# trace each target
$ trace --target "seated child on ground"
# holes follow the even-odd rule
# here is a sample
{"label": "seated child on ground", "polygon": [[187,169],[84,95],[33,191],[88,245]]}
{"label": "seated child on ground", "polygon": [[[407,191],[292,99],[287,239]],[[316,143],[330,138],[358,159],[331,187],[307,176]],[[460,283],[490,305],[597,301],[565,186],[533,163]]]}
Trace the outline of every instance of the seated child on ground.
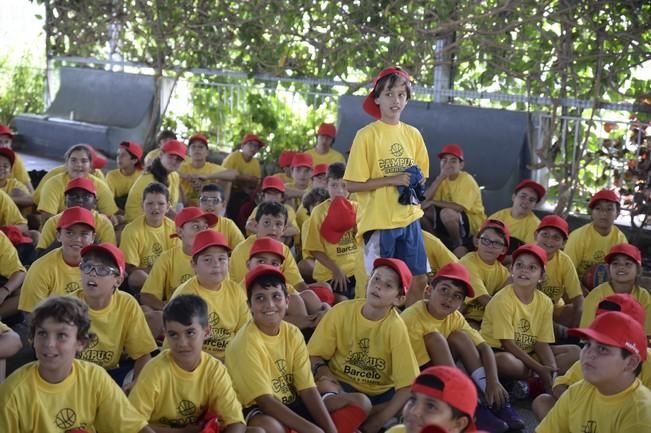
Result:
{"label": "seated child on ground", "polygon": [[324,164],[332,164],[338,162],[345,162],[344,156],[338,151],[332,148],[336,138],[336,125],[329,123],[321,123],[317,132],[317,138],[315,147],[306,151],[305,153],[311,156],[315,165]]}
{"label": "seated child on ground", "polygon": [[[284,183],[277,176],[266,176],[262,182],[262,202],[270,202],[281,203],[287,209],[288,217],[288,222],[281,236],[289,240],[300,232],[296,220],[296,214],[294,209],[291,205],[284,203],[285,187]],[[255,219],[259,205],[253,209],[247,221],[246,226],[247,234],[253,234],[257,233],[257,223]]]}
{"label": "seated child on ground", "polygon": [[[19,181],[28,187],[30,192],[32,192],[33,188],[31,184],[31,180],[20,155],[15,154],[15,160],[11,168],[11,176]],[[11,149],[14,135],[14,132],[6,125],[0,123],[0,148],[6,148]]]}
{"label": "seated child on ground", "polygon": [[215,215],[218,219],[216,225],[212,229],[223,234],[227,240],[230,247],[232,249],[244,240],[244,236],[233,220],[224,216],[225,204],[226,202],[223,189],[219,185],[212,183],[208,183],[202,186],[199,198],[199,206],[202,211]]}
{"label": "seated child on ground", "polygon": [[7,147],[0,147],[0,189],[8,194],[19,208],[29,208],[34,204],[32,198],[31,191],[28,186],[23,183],[12,175],[12,169],[17,157],[13,150]]}
{"label": "seated child on ground", "polygon": [[307,153],[301,153],[299,152],[293,156],[291,166],[291,173],[292,181],[287,184],[286,195],[286,201],[294,210],[298,210],[300,205],[302,196],[311,189],[311,180],[314,164],[311,156]]}
{"label": "seated child on ground", "polygon": [[116,204],[120,209],[124,210],[129,191],[142,172],[143,168],[142,162],[143,150],[139,144],[129,141],[125,141],[119,144],[117,158],[116,157],[117,168],[108,172],[106,176],[106,182],[110,189],[113,193]]}

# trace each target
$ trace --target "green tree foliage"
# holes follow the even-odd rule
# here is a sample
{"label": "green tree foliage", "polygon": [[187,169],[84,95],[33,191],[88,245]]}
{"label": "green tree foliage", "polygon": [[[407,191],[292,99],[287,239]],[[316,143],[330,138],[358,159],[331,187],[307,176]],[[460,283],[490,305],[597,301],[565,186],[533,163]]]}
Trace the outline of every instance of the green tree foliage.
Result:
{"label": "green tree foliage", "polygon": [[10,66],[6,58],[0,58],[0,102],[0,123],[8,125],[15,115],[22,113],[42,113],[44,109],[43,105],[44,85],[44,81],[40,70],[32,67],[25,58],[19,65]]}

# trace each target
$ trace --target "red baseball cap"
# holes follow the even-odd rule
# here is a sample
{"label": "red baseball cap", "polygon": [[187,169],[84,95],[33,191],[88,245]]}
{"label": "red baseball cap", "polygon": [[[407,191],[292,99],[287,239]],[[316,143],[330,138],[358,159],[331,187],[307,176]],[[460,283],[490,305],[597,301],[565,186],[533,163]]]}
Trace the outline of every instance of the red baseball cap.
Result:
{"label": "red baseball cap", "polygon": [[377,119],[381,119],[381,114],[379,106],[375,102],[374,90],[377,85],[378,81],[387,76],[392,74],[396,74],[408,82],[410,81],[410,77],[405,71],[400,68],[396,66],[392,66],[384,69],[374,78],[373,85],[373,89],[365,99],[363,103],[363,107],[364,111],[373,117]]}
{"label": "red baseball cap", "polygon": [[310,154],[299,152],[294,155],[292,159],[291,166],[292,168],[297,167],[304,167],[313,168],[313,160]]}
{"label": "red baseball cap", "polygon": [[394,270],[398,275],[405,293],[406,295],[409,290],[412,280],[412,274],[405,262],[399,259],[393,258],[377,258],[373,263],[373,269],[382,266],[387,266]]}
{"label": "red baseball cap", "polygon": [[15,156],[16,158],[15,152],[10,148],[6,147],[2,147],[1,149],[0,147],[0,156],[4,156],[5,157],[10,161],[10,165],[13,166],[15,161]]}
{"label": "red baseball cap", "polygon": [[242,138],[241,143],[242,146],[248,142],[254,141],[252,142],[257,142],[260,148],[266,146],[265,142],[262,141],[257,135],[249,133],[248,133]]}
{"label": "red baseball cap", "polygon": [[445,155],[448,154],[455,156],[462,161],[464,160],[464,153],[460,145],[456,144],[446,144],[442,149],[437,155],[440,159]]}
{"label": "red baseball cap", "polygon": [[328,123],[323,123],[319,126],[318,130],[317,135],[321,135],[330,137],[334,139],[336,136],[336,128],[334,124]]}
{"label": "red baseball cap", "polygon": [[286,168],[291,166],[291,163],[294,156],[297,152],[293,150],[284,150],[280,153],[279,157],[278,164],[280,168]]}
{"label": "red baseball cap", "polygon": [[119,146],[123,148],[133,156],[140,160],[142,159],[144,153],[142,147],[138,144],[134,142],[130,141],[125,141],[119,144]]}
{"label": "red baseball cap", "polygon": [[647,338],[644,330],[638,321],[627,315],[622,312],[610,311],[597,315],[588,328],[572,328],[568,330],[568,334],[574,336],[593,339],[599,343],[624,349],[639,356],[641,361],[645,361],[647,357]]}
{"label": "red baseball cap", "polygon": [[205,146],[208,146],[208,139],[205,135],[201,134],[193,134],[188,140],[188,146],[194,141],[198,141],[202,142]]}
{"label": "red baseball cap", "polygon": [[446,403],[468,416],[470,420],[467,431],[475,431],[474,416],[477,405],[478,398],[476,388],[472,381],[462,371],[455,367],[439,365],[427,368],[418,375],[411,387],[411,392],[424,394]]}
{"label": "red baseball cap", "polygon": [[351,202],[344,197],[339,196],[332,199],[326,216],[323,221],[319,230],[321,235],[327,241],[332,244],[338,243],[342,238],[346,232],[355,227],[356,221],[356,211]]}
{"label": "red baseball cap", "polygon": [[197,233],[192,245],[192,253],[191,253],[193,257],[208,248],[213,246],[217,246],[225,249],[228,251],[232,251],[224,235],[220,232],[211,229],[207,229]]}
{"label": "red baseball cap", "polygon": [[515,188],[515,193],[524,188],[530,188],[536,193],[537,197],[537,202],[540,202],[545,195],[546,189],[540,184],[530,179],[525,179],[518,184]]}
{"label": "red baseball cap", "polygon": [[13,225],[0,226],[0,231],[2,231],[11,242],[14,245],[32,244],[33,240],[31,237],[24,235],[18,227]]}
{"label": "red baseball cap", "polygon": [[274,189],[282,193],[284,193],[286,189],[285,185],[281,178],[277,176],[267,176],[263,179],[261,188],[263,192],[268,189]]}
{"label": "red baseball cap", "polygon": [[185,159],[187,153],[187,149],[185,145],[181,142],[173,139],[168,141],[161,146],[161,153],[169,153],[177,156],[181,158],[181,159]]}
{"label": "red baseball cap", "polygon": [[525,244],[516,249],[512,254],[513,261],[515,261],[517,257],[523,254],[530,254],[535,256],[540,262],[543,268],[545,268],[547,261],[547,255],[544,249],[535,244]]}
{"label": "red baseball cap", "polygon": [[440,268],[438,272],[435,274],[434,279],[441,278],[446,278],[454,280],[460,282],[465,286],[466,292],[466,297],[473,298],[475,295],[470,279],[470,275],[466,267],[459,263],[452,262],[447,264]]}
{"label": "red baseball cap", "polygon": [[325,174],[327,174],[328,169],[329,165],[324,163],[325,164],[318,164],[314,167],[313,171],[312,176],[313,177]]}
{"label": "red baseball cap", "polygon": [[251,286],[259,277],[267,275],[272,275],[276,276],[280,278],[285,282],[286,280],[284,275],[281,270],[270,265],[263,264],[265,265],[260,265],[247,272],[245,279],[245,288],[248,290]]}
{"label": "red baseball cap", "polygon": [[63,211],[57,225],[57,229],[67,228],[75,224],[84,224],[89,226],[95,230],[95,219],[92,213],[88,210],[84,208],[75,206],[75,207],[68,208]]}
{"label": "red baseball cap", "polygon": [[603,298],[599,303],[597,308],[596,315],[602,314],[611,311],[618,311],[631,317],[639,323],[644,329],[646,321],[646,312],[639,302],[631,295],[627,293],[616,293]]}
{"label": "red baseball cap", "polygon": [[641,253],[639,249],[635,246],[631,244],[626,243],[622,243],[612,246],[605,258],[605,262],[610,264],[614,257],[619,254],[624,255],[634,260],[638,265],[642,265]]}
{"label": "red baseball cap", "polygon": [[96,195],[96,188],[93,182],[89,178],[81,177],[69,181],[66,186],[64,193],[66,193],[73,189],[82,189],[92,194]]}
{"label": "red baseball cap", "polygon": [[497,231],[503,235],[505,239],[507,249],[510,245],[510,232],[508,228],[502,221],[494,219],[486,219],[483,223],[478,233],[483,233],[484,230],[489,228]]}
{"label": "red baseball cap", "polygon": [[14,133],[7,125],[1,124],[0,125],[0,135],[7,135],[13,138],[14,134]]}
{"label": "red baseball cap", "polygon": [[587,208],[592,209],[596,205],[598,201],[607,201],[615,203],[619,206],[620,204],[620,197],[616,192],[611,190],[604,189],[599,191],[592,196]]}
{"label": "red baseball cap", "polygon": [[554,228],[558,230],[563,234],[565,239],[567,239],[569,234],[569,227],[567,221],[563,218],[557,215],[546,215],[541,221],[536,229],[536,233],[537,232],[545,228]]}
{"label": "red baseball cap", "polygon": [[271,253],[276,255],[280,257],[284,261],[285,261],[283,244],[276,240],[269,237],[263,236],[265,237],[260,237],[255,240],[252,245],[249,254],[249,259],[253,257],[254,255],[262,253]]}
{"label": "red baseball cap", "polygon": [[95,150],[91,145],[87,145],[89,148],[91,152],[92,168],[94,169],[98,169],[100,170],[106,166],[107,162],[107,158],[101,153]]}
{"label": "red baseball cap", "polygon": [[112,244],[108,243],[102,243],[98,244],[95,244],[84,247],[81,251],[81,257],[92,251],[100,251],[109,254],[114,260],[117,265],[120,272],[120,275],[124,275],[125,271],[125,262],[124,253],[116,246]]}
{"label": "red baseball cap", "polygon": [[177,229],[182,228],[184,224],[190,221],[202,218],[206,220],[209,227],[214,226],[218,221],[218,217],[214,214],[202,211],[199,207],[186,207],[176,214],[175,221],[175,225]]}

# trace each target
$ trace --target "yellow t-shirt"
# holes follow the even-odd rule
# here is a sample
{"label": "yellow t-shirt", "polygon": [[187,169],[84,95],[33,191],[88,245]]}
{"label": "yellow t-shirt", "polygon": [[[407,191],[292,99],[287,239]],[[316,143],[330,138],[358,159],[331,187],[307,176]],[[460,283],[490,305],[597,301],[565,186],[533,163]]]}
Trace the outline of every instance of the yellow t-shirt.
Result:
{"label": "yellow t-shirt", "polygon": [[[413,165],[417,165],[426,177],[429,173],[429,157],[422,136],[416,128],[401,122],[397,125],[391,125],[381,121],[376,121],[359,130],[354,139],[344,177],[346,181],[363,182],[373,179],[400,174]],[[357,215],[358,230],[361,235],[369,230],[402,228],[419,219],[423,214],[420,205],[403,205],[398,202],[399,195],[397,186],[387,186],[370,191],[356,192],[356,199],[359,203],[359,211]]]}
{"label": "yellow t-shirt", "polygon": [[[43,187],[38,205],[38,211],[46,212],[53,215],[63,211],[65,207],[64,193],[67,183],[71,180],[66,171],[50,178],[47,184]],[[103,180],[89,174],[89,178],[96,187],[97,206],[98,210],[102,213],[110,216],[116,213],[118,209],[113,198],[113,194]]]}
{"label": "yellow t-shirt", "polygon": [[422,230],[422,234],[424,241],[425,250],[433,274],[437,273],[439,269],[449,263],[455,263],[459,262],[458,258],[449,250],[441,240],[429,232]]}
{"label": "yellow t-shirt", "polygon": [[151,163],[154,159],[160,155],[160,148],[156,148],[147,153],[144,159],[145,164],[147,164]]}
{"label": "yellow t-shirt", "polygon": [[395,425],[386,431],[386,433],[406,433],[406,426],[403,424],[397,424],[399,425]]}
{"label": "yellow t-shirt", "polygon": [[38,371],[38,361],[27,364],[16,371],[0,386],[0,431],[7,432],[63,433],[75,429],[82,429],[89,433],[116,431],[116,425],[119,425],[119,431],[125,433],[137,433],[147,425],[147,420],[132,407],[124,393],[103,368],[88,362],[73,360],[71,374],[60,383],[52,384],[42,379]]}
{"label": "yellow t-shirt", "polygon": [[536,429],[536,433],[599,433],[603,432],[622,433],[639,433],[651,431],[651,391],[635,379],[633,383],[623,391],[614,395],[607,396],[600,393],[595,386],[585,381],[581,381],[570,387],[560,398]]}
{"label": "yellow t-shirt", "polygon": [[[190,159],[189,158],[180,165],[179,174],[196,175],[211,175],[227,170],[220,165],[210,162],[206,162],[202,168],[194,168]],[[199,201],[200,189],[195,189],[190,182],[182,179],[181,182],[181,187],[183,191],[187,206],[199,206]]]}
{"label": "yellow t-shirt", "polygon": [[0,275],[8,279],[16,272],[26,272],[25,268],[21,262],[16,249],[9,239],[4,233],[0,231]]}
{"label": "yellow t-shirt", "polygon": [[31,180],[22,158],[18,153],[15,153],[15,160],[12,166],[11,177],[16,179],[22,183],[22,184],[27,185],[31,183]]}
{"label": "yellow t-shirt", "polygon": [[[609,282],[606,282],[593,289],[584,300],[583,309],[580,322],[580,327],[587,327],[591,324],[595,317],[599,302],[606,297],[615,293],[613,288]],[[646,313],[646,318],[645,329],[647,335],[651,335],[651,295],[648,290],[639,286],[635,286],[629,294],[638,301],[644,309]]]}
{"label": "yellow t-shirt", "polygon": [[196,423],[201,420],[206,411],[210,410],[218,415],[219,422],[222,427],[237,423],[244,423],[241,404],[238,400],[226,368],[221,362],[204,352],[201,353],[201,361],[193,371],[184,370],[178,366],[169,350],[165,350],[145,365],[129,395],[129,400],[137,410],[152,424],[177,428]]}
{"label": "yellow t-shirt", "polygon": [[560,250],[558,250],[547,263],[543,280],[537,287],[550,298],[554,304],[558,304],[565,293],[567,293],[569,300],[582,295],[582,291],[576,270],[571,260],[567,254]]}
{"label": "yellow t-shirt", "polygon": [[[254,176],[261,179],[261,169],[259,161],[254,156],[250,161],[246,162],[243,157],[241,151],[237,150],[227,156],[222,163],[222,167],[226,169],[236,169],[241,175],[244,174]],[[239,190],[237,182],[233,182],[233,190]]]}
{"label": "yellow t-shirt", "polygon": [[511,237],[519,240],[525,243],[535,243],[535,238],[534,234],[540,222],[539,218],[532,212],[522,218],[514,218],[511,213],[512,208],[506,208],[492,214],[489,218],[498,220],[504,223],[509,229]]}
{"label": "yellow t-shirt", "polygon": [[304,152],[311,156],[313,161],[313,166],[321,164],[327,164],[329,165],[337,162],[341,162],[345,163],[345,159],[343,154],[336,150],[332,148],[329,149],[327,153],[323,154],[317,153],[316,149],[312,148]]}
{"label": "yellow t-shirt", "polygon": [[144,215],[138,217],[133,221],[125,226],[121,236],[120,244],[120,248],[123,252],[125,257],[125,263],[141,268],[150,269],[162,253],[179,244],[179,239],[171,236],[176,233],[175,222],[165,216],[160,227],[153,227],[146,224]]}
{"label": "yellow t-shirt", "polygon": [[11,225],[18,225],[27,224],[27,221],[20,212],[19,208],[17,206],[8,194],[1,190],[0,191],[0,226]]}
{"label": "yellow t-shirt", "polygon": [[475,234],[479,229],[486,217],[479,187],[474,177],[465,171],[461,171],[455,180],[446,179],[442,181],[434,195],[433,200],[452,202],[457,204],[463,207],[468,218],[470,226],[470,234]]}
{"label": "yellow t-shirt", "polygon": [[367,320],[362,314],[362,309],[366,301],[362,299],[356,299],[339,303],[326,313],[319,323],[308,344],[310,356],[320,357],[328,362],[329,368],[337,379],[349,384],[364,393],[372,396],[381,394],[393,388],[398,390],[411,384],[419,372],[415,356],[410,344],[408,332],[405,324],[395,309],[390,310],[385,317],[378,321]]}
{"label": "yellow t-shirt", "polygon": [[[252,235],[236,246],[231,255],[229,262],[229,270],[230,278],[234,281],[243,281],[247,272],[246,262],[248,261],[251,248],[258,236]],[[288,283],[294,286],[304,281],[300,274],[295,260],[288,247],[283,244],[284,260],[281,269]]]}
{"label": "yellow t-shirt", "polygon": [[[34,202],[38,204],[44,187],[46,186],[48,180],[55,176],[64,173],[68,173],[63,164],[54,168],[47,173],[45,175],[40,181],[33,194],[33,198]],[[105,180],[104,175],[100,170],[90,170],[89,174],[101,180]]]}
{"label": "yellow t-shirt", "polygon": [[609,235],[605,236],[600,235],[594,228],[591,222],[571,232],[568,238],[564,251],[570,258],[574,264],[580,278],[587,269],[595,264],[604,263],[604,259],[610,248],[617,244],[628,242],[624,234],[615,226],[613,226]]}
{"label": "yellow t-shirt", "polygon": [[171,298],[186,294],[196,295],[204,299],[208,306],[209,325],[211,329],[211,335],[203,342],[203,350],[216,357],[223,359],[225,351],[231,341],[240,328],[242,328],[251,317],[246,298],[246,292],[242,290],[242,287],[233,281],[227,279],[222,282],[219,290],[212,290],[202,287],[196,276],[179,286]]}
{"label": "yellow t-shirt", "polygon": [[[287,223],[292,225],[300,230],[301,226],[297,226],[297,217],[296,212],[290,204],[284,203],[283,205],[287,210],[288,215],[287,219]],[[256,206],[251,213],[248,219],[247,218],[247,223],[252,222],[250,221],[255,221],[255,217],[259,206]],[[247,231],[247,236],[253,234]]]}
{"label": "yellow t-shirt", "polygon": [[278,335],[272,336],[262,333],[252,319],[240,330],[226,350],[226,365],[232,378],[234,387],[240,400],[246,408],[254,405],[256,399],[264,395],[271,395],[285,405],[294,403],[302,390],[316,387],[312,374],[307,348],[302,334],[298,328],[286,322],[282,321]]}
{"label": "yellow t-shirt", "polygon": [[512,285],[508,285],[498,292],[491,300],[486,307],[481,327],[481,335],[492,348],[502,348],[500,340],[511,340],[527,353],[533,353],[535,342],[551,343],[555,341],[553,330],[553,304],[549,298],[539,291],[535,289],[533,300],[528,304],[522,303],[516,295]]}
{"label": "yellow t-shirt", "polygon": [[477,301],[475,299],[481,296],[493,296],[504,286],[510,275],[509,270],[498,261],[492,264],[488,264],[482,260],[477,252],[470,252],[460,259],[460,263],[466,267],[470,275],[470,280],[475,293],[475,298],[467,300],[464,314],[465,318],[481,322],[484,316],[484,306]]}
{"label": "yellow t-shirt", "polygon": [[194,271],[191,265],[191,256],[184,253],[180,241],[178,244],[163,252],[154,263],[150,273],[142,288],[141,293],[146,293],[151,295],[162,301],[166,302],[170,299],[176,288],[194,276]]}
{"label": "yellow t-shirt", "polygon": [[17,179],[12,177],[7,179],[6,185],[0,188],[0,189],[8,194],[9,194],[15,189],[17,189],[27,194],[31,194],[29,190],[26,185]]}
{"label": "yellow t-shirt", "polygon": [[19,304],[18,308],[23,311],[31,313],[39,302],[51,296],[69,294],[81,288],[81,274],[78,266],[70,266],[63,260],[62,248],[56,248],[38,259],[32,264],[26,274],[22,287],[19,299]]}
{"label": "yellow t-shirt", "polygon": [[[303,234],[305,241],[304,240],[303,251],[310,253],[316,251],[324,253],[341,268],[342,272],[348,277],[354,276],[356,254],[362,254],[356,238],[355,227],[348,230],[336,245],[327,241],[321,236],[320,231],[321,226],[327,215],[332,201],[329,199],[314,208],[306,226],[306,230]],[[333,276],[332,272],[319,261],[316,259],[313,276],[316,281],[327,281],[332,280]],[[357,204],[352,202],[354,208],[357,208]]]}
{"label": "yellow t-shirt", "polygon": [[456,311],[446,317],[442,320],[437,319],[428,312],[427,305],[427,301],[420,301],[404,310],[401,316],[404,321],[408,331],[410,342],[419,366],[426,364],[431,361],[429,354],[425,345],[425,336],[434,333],[439,333],[447,339],[452,332],[460,330],[466,333],[476,346],[485,342],[479,333],[469,325],[463,316],[460,311]]}
{"label": "yellow t-shirt", "polygon": [[[144,314],[137,301],[129,294],[119,290],[115,290],[107,307],[101,310],[88,309],[91,322],[90,331],[95,335],[79,355],[79,359],[97,364],[106,369],[111,369],[118,366],[123,351],[127,353],[131,359],[137,359],[156,350],[157,346],[145,319]],[[85,294],[82,288],[70,295],[76,297],[85,303]]]}
{"label": "yellow t-shirt", "polygon": [[244,236],[234,221],[224,216],[220,216],[218,220],[216,225],[212,227],[212,229],[223,234],[230,248],[233,249],[241,242],[245,240]]}
{"label": "yellow t-shirt", "polygon": [[[143,191],[149,184],[156,181],[152,173],[142,172],[131,188],[128,194],[127,200],[125,204],[125,219],[129,222],[133,221],[135,218],[144,214],[142,207]],[[171,172],[168,176],[169,201],[172,209],[176,208],[179,201],[180,187],[180,178],[177,172]]]}
{"label": "yellow t-shirt", "polygon": [[[97,243],[110,243],[116,245],[116,237],[113,225],[106,215],[100,213],[95,210],[92,210],[96,226],[95,231],[95,239]],[[42,227],[37,248],[42,249],[46,248],[56,241],[56,237],[57,225],[61,217],[62,213],[58,213],[48,219]]]}
{"label": "yellow t-shirt", "polygon": [[106,176],[106,182],[114,197],[115,198],[126,196],[135,182],[143,172],[137,169],[130,175],[126,177],[119,169],[115,169],[108,172]]}

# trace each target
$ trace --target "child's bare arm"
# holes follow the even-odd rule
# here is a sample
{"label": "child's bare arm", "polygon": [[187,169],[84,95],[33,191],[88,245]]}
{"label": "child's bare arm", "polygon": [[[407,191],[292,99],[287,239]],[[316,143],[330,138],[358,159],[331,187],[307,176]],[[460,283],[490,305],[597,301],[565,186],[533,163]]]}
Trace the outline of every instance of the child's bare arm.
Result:
{"label": "child's bare arm", "polygon": [[11,330],[4,333],[0,334],[0,359],[8,358],[12,356],[19,351],[22,347],[22,343],[20,337],[17,333]]}
{"label": "child's bare arm", "polygon": [[498,408],[503,406],[508,399],[508,394],[499,381],[497,368],[494,354],[492,348],[486,343],[482,343],[477,346],[480,358],[486,374],[487,385],[486,394],[487,403],[490,405],[496,405]]}
{"label": "child's bare arm", "polygon": [[321,251],[310,251],[310,254],[318,261],[332,272],[333,276],[334,285],[333,289],[338,290],[342,290],[346,288],[347,280],[346,276],[338,265],[323,252]]}
{"label": "child's bare arm", "polygon": [[408,186],[410,182],[410,175],[404,172],[396,175],[379,178],[370,179],[365,182],[346,181],[347,186],[349,193],[358,192],[371,191],[388,186]]}
{"label": "child's bare arm", "polygon": [[524,363],[527,368],[536,372],[543,371],[544,366],[519,347],[513,340],[500,340],[503,349],[507,351],[513,355],[518,359]]}
{"label": "child's bare arm", "polygon": [[385,423],[400,412],[409,398],[410,394],[410,387],[405,387],[398,390],[389,402],[376,406],[374,406],[368,418],[360,428],[361,431],[365,433],[375,433],[379,432]]}
{"label": "child's bare arm", "polygon": [[299,393],[302,400],[316,424],[322,428],[325,433],[337,433],[336,428],[326,408],[316,387],[312,387],[304,390]]}

